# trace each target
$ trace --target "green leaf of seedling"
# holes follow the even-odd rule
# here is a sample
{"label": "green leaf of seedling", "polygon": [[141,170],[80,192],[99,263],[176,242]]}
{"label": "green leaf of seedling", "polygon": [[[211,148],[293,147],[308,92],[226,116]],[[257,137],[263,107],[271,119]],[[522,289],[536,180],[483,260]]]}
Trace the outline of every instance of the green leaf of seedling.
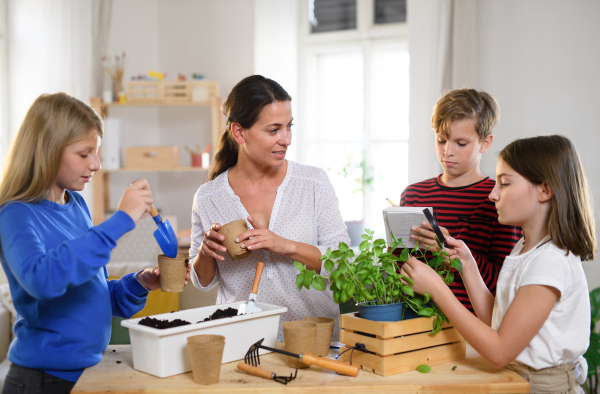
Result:
{"label": "green leaf of seedling", "polygon": [[334,266],[333,260],[327,259],[324,264],[325,269],[329,272],[331,272],[333,270]]}
{"label": "green leaf of seedling", "polygon": [[304,273],[297,274],[296,285],[299,291],[300,290],[301,290],[304,285]]}
{"label": "green leaf of seedling", "polygon": [[453,366],[452,369],[452,371],[456,370],[457,366]]}
{"label": "green leaf of seedling", "polygon": [[409,253],[409,249],[408,248],[404,248],[401,253],[400,256],[402,260],[402,261],[406,261],[408,258]]}
{"label": "green leaf of seedling", "polygon": [[364,240],[366,241],[362,241],[358,248],[362,251],[367,250],[369,248],[370,244],[368,240]]}
{"label": "green leaf of seedling", "polygon": [[422,316],[426,316],[428,317],[433,315],[434,313],[434,312],[433,308],[427,307],[429,308],[424,308],[419,311],[418,314]]}
{"label": "green leaf of seedling", "polygon": [[339,250],[341,251],[345,251],[349,250],[349,246],[345,243],[344,242],[340,242],[339,245]]}
{"label": "green leaf of seedling", "polygon": [[315,272],[310,270],[306,270],[304,274],[304,287],[308,290],[310,290],[310,284],[312,279],[315,274]]}
{"label": "green leaf of seedling", "polygon": [[402,279],[406,282],[410,284],[412,286],[414,286],[414,282],[411,278],[401,275],[400,274],[401,279]]}
{"label": "green leaf of seedling", "polygon": [[323,277],[319,275],[316,275],[312,280],[312,285],[315,290],[320,291],[325,290],[326,286],[326,283]]}
{"label": "green leaf of seedling", "polygon": [[371,236],[374,234],[374,231],[373,231],[369,229],[365,229],[365,232]]}
{"label": "green leaf of seedling", "polygon": [[438,256],[433,258],[428,261],[428,265],[434,269],[435,270],[442,264],[443,260],[444,259]]}
{"label": "green leaf of seedling", "polygon": [[389,267],[386,267],[385,271],[391,276],[395,275],[396,273],[395,269],[392,269],[394,268],[387,266]]}
{"label": "green leaf of seedling", "polygon": [[322,255],[319,260],[319,261],[323,261],[323,260],[327,259],[327,255]]}
{"label": "green leaf of seedling", "polygon": [[362,239],[367,240],[369,239],[369,236],[366,234],[362,234],[361,237]]}
{"label": "green leaf of seedling", "polygon": [[430,294],[428,293],[426,293],[422,296],[424,296],[424,300],[423,301],[424,303],[428,303],[430,300]]}
{"label": "green leaf of seedling", "polygon": [[430,366],[424,364],[417,366],[416,370],[421,373],[426,373],[433,372],[435,373]]}
{"label": "green leaf of seedling", "polygon": [[463,273],[462,268],[462,263],[459,258],[454,258],[456,259],[451,260],[451,266],[457,270],[458,272],[462,274]]}
{"label": "green leaf of seedling", "polygon": [[374,241],[373,245],[376,247],[380,246],[385,245],[386,241],[382,239],[378,239]]}
{"label": "green leaf of seedling", "polygon": [[342,253],[342,251],[338,250],[334,250],[329,257],[332,259],[337,259],[341,257]]}
{"label": "green leaf of seedling", "polygon": [[449,285],[450,284],[454,281],[454,274],[453,272],[449,272],[447,276],[446,275],[445,283]]}
{"label": "green leaf of seedling", "polygon": [[300,262],[294,261],[294,264],[295,268],[302,272],[302,271],[306,270],[306,266]]}
{"label": "green leaf of seedling", "polygon": [[329,247],[326,252],[326,256],[331,257],[331,252],[332,254],[331,248]]}
{"label": "green leaf of seedling", "polygon": [[403,287],[402,285],[402,291],[412,297],[414,296],[414,292],[412,288],[409,286],[404,285]]}

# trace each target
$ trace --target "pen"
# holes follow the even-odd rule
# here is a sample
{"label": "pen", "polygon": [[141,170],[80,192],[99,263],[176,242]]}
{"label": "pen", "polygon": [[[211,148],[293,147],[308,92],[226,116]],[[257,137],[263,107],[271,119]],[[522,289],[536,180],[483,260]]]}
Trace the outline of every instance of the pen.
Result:
{"label": "pen", "polygon": [[391,206],[396,206],[396,204],[394,204],[391,200],[390,201],[387,197],[386,200]]}

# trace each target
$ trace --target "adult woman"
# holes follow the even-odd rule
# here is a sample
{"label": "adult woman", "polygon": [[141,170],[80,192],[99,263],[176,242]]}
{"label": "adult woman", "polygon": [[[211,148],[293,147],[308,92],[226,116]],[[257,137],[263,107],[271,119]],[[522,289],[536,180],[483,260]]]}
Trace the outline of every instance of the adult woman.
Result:
{"label": "adult woman", "polygon": [[[323,270],[319,257],[329,248],[337,248],[339,242],[349,243],[347,231],[340,214],[338,201],[332,186],[323,170],[298,164],[285,159],[286,151],[291,142],[291,98],[277,82],[255,74],[240,81],[232,90],[223,106],[223,112],[227,119],[227,128],[222,136],[209,177],[211,181],[201,186],[194,197],[192,219],[192,242],[189,255],[194,261],[193,284],[200,289],[206,291],[219,284],[217,304],[246,300],[250,292],[257,261],[265,262],[265,272],[260,283],[259,301],[289,307],[280,322],[296,320],[309,316],[323,316],[336,318],[333,336],[337,337],[339,310],[329,291],[319,292],[298,291],[295,284],[297,271],[292,262],[299,261],[310,269]],[[238,219],[247,219],[252,229],[240,235],[237,241],[253,252],[250,256],[235,262],[228,256],[222,242],[225,238],[216,232],[222,225]],[[278,340],[283,340],[280,327]]]}

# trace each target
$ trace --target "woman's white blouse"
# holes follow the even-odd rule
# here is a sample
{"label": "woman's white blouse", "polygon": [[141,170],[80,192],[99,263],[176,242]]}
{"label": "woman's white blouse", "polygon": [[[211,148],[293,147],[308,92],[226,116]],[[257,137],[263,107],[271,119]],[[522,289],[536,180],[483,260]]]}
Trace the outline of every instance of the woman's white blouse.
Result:
{"label": "woman's white blouse", "polygon": [[[281,316],[277,341],[283,341],[282,322],[300,320],[304,317],[315,316],[336,318],[333,341],[337,341],[339,333],[339,306],[333,301],[332,292],[328,289],[323,291],[296,289],[296,277],[299,272],[295,267],[291,258],[264,250],[256,250],[242,260],[234,261],[224,252],[225,261],[217,261],[216,276],[206,288],[200,284],[196,272],[192,269],[192,281],[195,287],[207,291],[219,284],[216,304],[247,300],[251,290],[257,262],[262,261],[265,265],[258,292],[258,302],[286,306],[289,310]],[[269,224],[269,230],[284,238],[315,246],[324,254],[329,247],[333,250],[337,249],[340,242],[350,243],[346,227],[342,219],[334,189],[323,169],[298,164],[288,160],[287,174],[278,189]],[[229,185],[227,170],[215,179],[200,186],[194,197],[192,212],[192,227],[190,260],[194,260],[206,232],[213,223],[225,224],[240,219],[246,219],[249,215],[239,198]],[[323,267],[321,275],[330,275]]]}

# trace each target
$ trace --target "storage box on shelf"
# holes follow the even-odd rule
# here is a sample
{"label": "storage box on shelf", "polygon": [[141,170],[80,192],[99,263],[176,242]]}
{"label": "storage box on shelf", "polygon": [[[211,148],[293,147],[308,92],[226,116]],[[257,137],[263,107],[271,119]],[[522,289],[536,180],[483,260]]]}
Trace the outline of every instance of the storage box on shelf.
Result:
{"label": "storage box on shelf", "polygon": [[[165,377],[188,372],[192,370],[187,347],[187,338],[194,335],[207,334],[223,335],[225,339],[225,345],[222,363],[238,360],[242,360],[252,344],[264,338],[263,345],[275,348],[280,315],[288,311],[286,307],[260,303],[255,304],[263,310],[252,314],[239,315],[229,318],[200,322],[211,315],[218,309],[234,308],[238,309],[239,305],[248,301],[240,301],[233,303],[210,306],[151,316],[154,318],[172,321],[179,318],[193,324],[163,329],[157,329],[138,324],[141,318],[126,320],[121,321],[121,325],[128,328],[132,346],[133,368],[160,377]],[[265,349],[260,349],[259,354],[269,353]]]}
{"label": "storage box on shelf", "polygon": [[466,343],[456,329],[445,323],[443,329],[435,335],[431,335],[433,318],[424,317],[394,322],[378,322],[356,317],[354,313],[340,315],[340,340],[346,347],[341,349],[342,352],[358,343],[366,344],[367,353],[360,351],[348,351],[341,356],[342,360],[349,361],[352,356],[352,363],[361,365],[363,370],[383,376],[388,376],[416,369],[419,365],[424,364],[431,366],[457,360],[465,359],[466,353]]}
{"label": "storage box on shelf", "polygon": [[[108,108],[127,108],[144,106],[153,107],[173,107],[177,106],[190,107],[203,107],[207,106],[211,108],[211,143],[213,147],[217,146],[222,131],[223,116],[220,110],[221,104],[218,81],[190,81],[176,82],[154,81],[129,81],[126,86],[127,103],[103,103],[99,97],[90,98],[90,104],[104,117],[108,116]],[[133,150],[128,156],[126,152],[126,167],[109,170],[102,170],[92,178],[92,220],[95,226],[104,221],[104,215],[109,205],[109,174],[114,172],[137,171],[192,171],[207,171],[201,167],[180,167],[178,147],[176,152],[171,147],[157,146],[145,151],[139,151]]]}

